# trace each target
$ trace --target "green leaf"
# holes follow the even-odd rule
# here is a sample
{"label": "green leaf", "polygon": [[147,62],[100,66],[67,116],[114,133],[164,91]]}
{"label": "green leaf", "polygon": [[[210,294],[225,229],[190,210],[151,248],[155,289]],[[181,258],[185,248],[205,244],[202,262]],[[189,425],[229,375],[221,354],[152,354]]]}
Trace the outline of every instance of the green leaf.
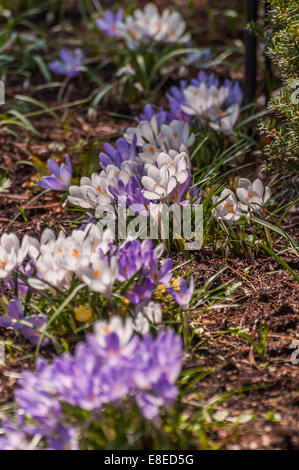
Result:
{"label": "green leaf", "polygon": [[281,228],[274,225],[265,220],[261,219],[257,217],[252,217],[252,220],[258,224],[260,224],[274,231],[282,236],[288,240],[291,244],[295,250],[299,252],[299,246],[293,238],[289,235],[282,229]]}

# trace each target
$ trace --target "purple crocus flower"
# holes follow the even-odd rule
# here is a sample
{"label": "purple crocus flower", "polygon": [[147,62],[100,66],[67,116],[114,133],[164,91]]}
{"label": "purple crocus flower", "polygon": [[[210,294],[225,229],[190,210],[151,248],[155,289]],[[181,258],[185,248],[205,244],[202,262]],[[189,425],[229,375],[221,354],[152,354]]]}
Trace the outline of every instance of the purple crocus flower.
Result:
{"label": "purple crocus flower", "polygon": [[[11,327],[16,330],[19,330],[31,343],[36,345],[38,343],[40,336],[40,330],[46,327],[48,321],[47,317],[43,314],[39,315],[32,315],[24,318],[24,314],[22,306],[18,298],[16,298],[8,304],[7,315],[0,317],[0,327]],[[44,337],[41,344],[43,347],[49,343],[49,338]],[[27,324],[23,323],[25,320]]]}
{"label": "purple crocus flower", "polygon": [[161,106],[159,112],[155,112],[155,111],[152,105],[148,104],[144,107],[143,113],[140,116],[136,118],[137,122],[144,121],[142,120],[150,121],[153,116],[157,116],[156,117],[160,128],[168,119],[168,115],[166,111]]}
{"label": "purple crocus flower", "polygon": [[[61,402],[80,407],[82,410],[98,412],[103,405],[121,405],[123,399],[134,398],[146,419],[158,421],[161,407],[168,407],[179,393],[175,384],[182,367],[182,340],[172,329],[158,333],[156,338],[149,334],[142,337],[135,335],[128,338],[126,343],[121,347],[120,333],[107,333],[104,347],[98,340],[96,335],[88,335],[86,342],[80,343],[76,346],[74,355],[67,353],[55,358],[51,364],[44,359],[38,359],[36,363],[36,372],[25,371],[18,383],[19,387],[14,394],[18,407],[15,420],[2,420],[1,425],[5,436],[0,438],[0,449],[28,449],[32,442],[32,438],[38,434],[42,435],[42,441],[37,445],[43,448],[60,450],[78,448],[74,426],[80,426],[81,422],[76,423],[73,415],[71,427],[68,423],[68,416],[64,414]],[[29,418],[30,422],[26,423],[24,416]]]}
{"label": "purple crocus flower", "polygon": [[55,73],[60,75],[64,75],[70,78],[76,77],[79,73],[79,72],[83,70],[83,65],[85,57],[83,51],[78,48],[73,53],[68,50],[64,48],[60,50],[60,60],[56,60],[52,62],[48,65],[49,70]]}
{"label": "purple crocus flower", "polygon": [[187,58],[187,63],[188,65],[192,64],[198,66],[204,67],[205,62],[209,62],[212,58],[211,50],[208,48],[202,48],[200,51],[189,54]]}
{"label": "purple crocus flower", "polygon": [[48,160],[48,167],[50,172],[53,176],[47,176],[42,178],[42,181],[38,182],[38,185],[43,188],[48,189],[59,191],[67,191],[71,184],[72,172],[72,166],[71,161],[69,156],[67,154],[66,159],[66,164],[59,165],[59,164],[55,162],[51,159]]}
{"label": "purple crocus flower", "polygon": [[185,102],[184,91],[186,89],[187,85],[186,81],[182,80],[180,82],[180,88],[174,86],[170,88],[170,92],[166,94],[167,99],[168,97],[170,112],[168,113],[167,120],[170,122],[174,120],[179,120],[185,122],[190,122],[191,116],[187,114],[182,111],[181,106]]}
{"label": "purple crocus flower", "polygon": [[[24,337],[26,337],[32,344],[37,345],[40,338],[41,332],[46,326],[48,322],[48,318],[43,314],[38,315],[32,315],[28,316],[25,320],[32,325],[32,326],[22,324],[19,328]],[[49,337],[44,336],[40,345],[44,346],[49,343]]]}
{"label": "purple crocus flower", "polygon": [[126,296],[131,302],[137,305],[141,306],[148,303],[151,299],[153,295],[154,288],[154,284],[150,278],[147,278],[145,282],[142,284],[137,284],[134,289],[133,293],[127,293]]}
{"label": "purple crocus flower", "polygon": [[100,164],[101,168],[105,169],[109,165],[114,165],[120,168],[123,161],[133,160],[136,154],[136,136],[134,136],[131,145],[128,144],[125,139],[121,138],[116,141],[116,150],[112,145],[108,143],[104,143],[104,152],[100,152]]}
{"label": "purple crocus flower", "polygon": [[131,279],[140,269],[143,276],[147,276],[149,272],[151,265],[155,262],[156,258],[156,253],[153,248],[152,240],[149,238],[141,243],[139,240],[135,240],[125,243],[125,245],[119,249],[117,256],[118,266],[119,272],[118,276],[120,281]]}
{"label": "purple crocus flower", "polygon": [[155,419],[158,415],[161,406],[168,405],[175,399],[177,392],[175,383],[182,367],[182,339],[170,330],[158,334],[156,338],[149,334],[142,338],[136,335],[132,337],[124,347],[120,348],[120,338],[115,332],[107,334],[105,347],[100,346],[95,335],[89,335],[86,342],[77,344],[74,356],[66,353],[62,356],[55,358],[52,364],[48,364],[45,360],[38,360],[36,373],[25,371],[19,383],[20,388],[16,391],[15,396],[21,412],[34,419],[37,423],[35,429],[44,436],[50,438],[60,427],[63,415],[60,400],[89,411],[100,409],[103,404],[113,403],[130,396],[135,396],[138,404],[145,417],[149,419]]}
{"label": "purple crocus flower", "polygon": [[155,285],[159,284],[163,284],[168,287],[173,274],[169,272],[172,268],[172,261],[169,257],[162,265],[160,269],[159,268],[159,264],[157,259],[154,259],[150,267],[149,275],[152,281]]}
{"label": "purple crocus flower", "polygon": [[[17,286],[14,278],[15,277],[13,277],[9,279],[4,281],[5,285],[12,291],[15,292],[16,287],[17,287],[19,296],[25,296],[28,290],[32,292],[32,290],[25,282],[21,277],[18,277],[17,284]],[[35,265],[33,261],[34,260],[30,260],[24,267],[23,265],[18,268],[18,272],[27,277],[27,278],[32,277],[35,270]]]}
{"label": "purple crocus flower", "polygon": [[22,306],[19,300],[16,297],[16,299],[12,301],[8,304],[7,311],[7,315],[3,316],[0,316],[0,327],[11,327],[15,329],[20,329],[21,325],[18,320],[23,320],[24,317],[23,310]]}
{"label": "purple crocus flower", "polygon": [[150,201],[144,197],[142,188],[137,188],[132,195],[128,197],[128,203],[127,201],[128,206],[133,212],[145,217],[149,216],[150,213],[149,208],[150,204],[153,204],[152,202],[150,203]]}
{"label": "purple crocus flower", "polygon": [[[181,108],[181,105],[185,104],[184,91],[188,85],[183,79],[180,83],[180,87],[171,87],[170,92],[166,94],[169,102],[170,111],[167,118],[169,122],[176,119],[188,122],[190,121],[191,117],[184,113]],[[242,102],[243,96],[239,83],[237,82],[233,84],[230,80],[226,79],[224,83],[224,87],[228,88],[228,95],[226,100],[224,104],[225,108],[232,105],[237,103],[239,104]],[[204,71],[200,71],[196,78],[191,79],[190,84],[194,86],[199,87],[204,82],[208,89],[212,86],[219,87],[219,81],[213,73],[209,75]]]}
{"label": "purple crocus flower", "polygon": [[3,428],[5,433],[5,437],[0,437],[0,450],[24,450],[28,449],[30,444],[30,440],[22,428],[22,423],[15,422],[9,419],[4,419],[1,424],[2,428]]}
{"label": "purple crocus flower", "polygon": [[233,84],[230,80],[226,79],[224,83],[224,86],[228,88],[229,93],[227,98],[225,104],[227,107],[237,103],[241,105],[243,98],[243,94],[238,81]]}
{"label": "purple crocus flower", "polygon": [[110,10],[106,11],[104,16],[103,18],[99,18],[95,21],[97,26],[102,32],[111,37],[115,37],[119,35],[118,27],[118,23],[122,22],[123,18],[123,11],[124,10],[120,9],[115,14],[111,11]]}
{"label": "purple crocus flower", "polygon": [[49,448],[48,450],[79,450],[77,439],[76,440],[77,432],[75,428],[59,425],[55,430],[54,436],[47,439],[48,444]]}
{"label": "purple crocus flower", "polygon": [[184,309],[187,309],[188,307],[194,291],[194,281],[193,276],[190,281],[189,288],[184,278],[180,280],[179,289],[177,290],[173,288],[169,288],[168,291],[179,305]]}

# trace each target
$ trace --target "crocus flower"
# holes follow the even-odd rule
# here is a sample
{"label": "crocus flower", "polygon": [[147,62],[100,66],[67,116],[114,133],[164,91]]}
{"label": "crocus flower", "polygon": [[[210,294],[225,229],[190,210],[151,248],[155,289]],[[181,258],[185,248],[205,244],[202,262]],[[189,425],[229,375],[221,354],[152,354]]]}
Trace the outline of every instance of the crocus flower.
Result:
{"label": "crocus flower", "polygon": [[215,206],[212,210],[212,214],[216,219],[220,220],[224,220],[231,225],[233,225],[237,223],[241,216],[241,212],[236,198],[232,191],[228,189],[224,189],[219,196],[213,196],[212,201]]}
{"label": "crocus flower", "polygon": [[[17,282],[16,281],[14,276],[13,276],[9,278],[10,279],[4,281],[6,286],[13,292],[18,291],[18,296],[25,296],[27,292],[30,288],[21,277],[18,277]],[[27,277],[27,278],[32,276],[34,272],[35,268],[33,261],[32,260],[27,263],[18,267],[18,273],[19,273]]]}
{"label": "crocus flower", "polygon": [[152,105],[148,104],[144,107],[143,113],[137,118],[137,122],[144,121],[150,121],[153,116],[156,116],[159,126],[160,126],[165,123],[168,119],[167,118],[167,113],[161,106],[159,112],[155,112],[155,111]]}
{"label": "crocus flower", "polygon": [[240,106],[236,103],[230,106],[224,110],[220,108],[211,108],[207,113],[209,121],[209,125],[214,131],[221,132],[226,135],[232,135],[234,126],[240,114]]}
{"label": "crocus flower", "polygon": [[129,161],[133,160],[136,154],[136,136],[134,136],[130,145],[126,141],[125,139],[121,138],[116,141],[116,150],[112,145],[108,143],[104,143],[104,152],[100,152],[100,164],[101,168],[105,169],[109,165],[114,165],[119,168],[121,167],[121,163],[125,161]]}
{"label": "crocus flower", "polygon": [[70,78],[76,77],[83,68],[84,58],[85,58],[84,54],[82,50],[78,48],[73,53],[68,50],[64,48],[60,50],[60,60],[56,60],[52,62],[48,65],[49,70],[57,74],[64,75]]}
{"label": "crocus flower", "polygon": [[120,9],[115,14],[111,11],[110,10],[106,11],[104,16],[103,18],[99,18],[95,21],[97,26],[102,32],[111,37],[116,37],[119,35],[118,24],[122,22],[123,20],[123,11],[124,10]]}
{"label": "crocus flower", "polygon": [[18,299],[14,299],[16,300],[12,301],[8,304],[7,311],[7,315],[1,316],[0,317],[0,327],[11,327],[15,329],[20,329],[21,325],[18,320],[22,320],[24,317],[22,305]]}
{"label": "crocus flower", "polygon": [[38,182],[38,185],[43,188],[48,189],[60,191],[67,191],[71,185],[72,171],[72,166],[71,161],[69,156],[67,154],[66,159],[66,164],[59,165],[51,159],[48,160],[48,168],[52,176],[47,176],[42,178],[42,181]]}
{"label": "crocus flower", "polygon": [[191,65],[190,64],[194,65],[198,67],[203,67],[204,69],[204,64],[212,59],[212,56],[211,49],[207,48],[203,48],[197,52],[190,53],[188,56],[186,61],[187,65]]}
{"label": "crocus flower", "polygon": [[183,19],[179,13],[175,11],[171,12],[169,9],[165,9],[161,15],[156,5],[149,3],[142,9],[136,9],[132,15],[127,16],[124,22],[119,25],[119,30],[126,40],[128,49],[134,49],[140,45],[152,41],[154,42],[173,43],[181,44],[186,43],[190,40],[190,33],[185,33],[186,25]]}
{"label": "crocus flower", "polygon": [[253,212],[262,213],[263,211],[263,207],[271,197],[271,191],[269,187],[263,185],[262,181],[260,179],[256,179],[252,184],[247,178],[239,178],[238,182],[238,186],[236,190],[238,198],[241,202],[239,203],[239,207],[246,212],[249,210]]}
{"label": "crocus flower", "polygon": [[23,428],[24,424],[16,422],[8,419],[4,419],[1,424],[3,429],[5,433],[5,437],[0,437],[0,450],[33,450],[34,446],[31,444],[32,438],[25,433]]}
{"label": "crocus flower", "polygon": [[[155,339],[150,333],[143,337],[132,335],[131,326],[129,328],[119,320],[117,325],[111,321],[105,325],[100,323],[97,329],[96,335],[90,334],[85,342],[77,344],[74,355],[67,353],[57,357],[50,363],[43,359],[38,359],[35,372],[25,371],[19,381],[19,387],[15,393],[19,414],[30,417],[30,424],[22,426],[24,432],[33,435],[39,434],[53,446],[52,439],[56,439],[55,448],[65,441],[61,426],[65,426],[67,419],[63,412],[62,402],[77,406],[84,410],[98,412],[105,405],[113,404],[117,406],[126,398],[134,398],[146,419],[154,420],[158,418],[161,407],[170,405],[176,397],[178,391],[175,383],[182,367],[182,342],[180,337],[171,330],[160,332]],[[3,449],[10,445],[10,429],[17,430],[20,426],[2,424],[6,435],[0,441]],[[106,332],[111,327],[113,331]],[[24,436],[20,436],[21,443]]]}
{"label": "crocus flower", "polygon": [[29,238],[26,234],[23,238],[21,245],[18,238],[14,233],[3,233],[0,238],[0,279],[9,279],[12,273],[16,268],[22,264],[28,253],[29,247]]}
{"label": "crocus flower", "polygon": [[[0,327],[11,327],[15,329],[20,331],[31,343],[36,345],[39,340],[41,332],[46,326],[48,322],[47,318],[44,314],[36,315],[30,315],[25,318],[22,306],[19,300],[15,299],[9,303],[7,310],[7,315],[0,317]],[[49,343],[49,339],[45,336],[42,341],[42,347]]]}
{"label": "crocus flower", "polygon": [[169,288],[168,290],[178,304],[184,309],[188,308],[191,299],[194,291],[194,281],[193,276],[190,281],[189,288],[188,286],[185,279],[180,280],[178,289],[173,288]]}

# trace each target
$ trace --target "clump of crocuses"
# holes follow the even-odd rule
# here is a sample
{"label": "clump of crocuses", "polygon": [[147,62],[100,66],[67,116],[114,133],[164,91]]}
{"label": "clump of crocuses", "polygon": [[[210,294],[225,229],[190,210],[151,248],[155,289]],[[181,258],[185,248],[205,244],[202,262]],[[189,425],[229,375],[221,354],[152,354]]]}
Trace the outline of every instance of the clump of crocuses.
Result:
{"label": "clump of crocuses", "polygon": [[[22,428],[13,422],[5,423],[6,436],[0,439],[0,449],[17,448],[23,443],[27,446],[34,435],[39,434],[42,439],[39,445],[48,448],[69,448],[77,431],[81,438],[88,431],[94,420],[101,422],[101,415],[111,405],[121,408],[131,406],[136,402],[144,418],[155,421],[159,419],[160,409],[170,406],[176,397],[178,391],[175,384],[182,367],[182,339],[171,330],[162,331],[155,338],[150,334],[143,337],[132,335],[133,330],[127,322],[121,324],[118,320],[116,329],[115,322],[97,326],[94,334],[90,334],[86,341],[77,345],[74,355],[67,353],[60,357],[56,357],[51,364],[43,359],[37,360],[36,372],[24,372],[15,395],[18,407],[17,416],[24,415],[30,418],[30,425],[23,422]],[[75,420],[79,410],[85,410],[84,426]],[[17,443],[13,441],[10,431],[14,427],[20,438]],[[69,423],[68,418],[72,413],[72,407],[76,407],[76,412]],[[68,404],[68,414],[63,404]],[[76,446],[73,441],[71,447]]]}

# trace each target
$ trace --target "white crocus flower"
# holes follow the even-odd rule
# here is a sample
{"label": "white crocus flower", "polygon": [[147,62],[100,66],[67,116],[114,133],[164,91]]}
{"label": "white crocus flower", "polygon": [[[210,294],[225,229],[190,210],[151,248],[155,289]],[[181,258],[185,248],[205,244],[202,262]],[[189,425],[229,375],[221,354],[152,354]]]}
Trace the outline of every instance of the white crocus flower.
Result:
{"label": "white crocus flower", "polygon": [[142,162],[147,163],[155,163],[162,149],[156,144],[144,144],[142,147],[142,152],[139,153],[139,157]]}
{"label": "white crocus flower", "polygon": [[[164,152],[160,153],[157,160],[157,165],[159,169],[162,169],[165,165],[169,171],[171,176],[175,176],[178,183],[182,184],[187,181],[188,175],[188,170],[190,167],[190,163],[189,158],[186,152],[181,152],[179,153],[174,150],[170,150],[168,153]],[[147,169],[147,165],[145,168]]]}
{"label": "white crocus flower", "polygon": [[147,306],[145,306],[140,310],[138,310],[134,320],[133,325],[134,330],[143,335],[149,332],[150,328],[150,323],[156,325],[162,323],[162,312],[161,305],[155,302],[151,301]]}
{"label": "white crocus flower", "polygon": [[3,279],[9,277],[16,268],[22,264],[28,253],[30,242],[29,237],[25,235],[22,240],[21,245],[18,238],[15,234],[11,233],[8,234],[4,233],[0,239],[0,278]]}
{"label": "white crocus flower", "polygon": [[93,173],[90,178],[86,177],[82,177],[80,181],[80,186],[70,186],[69,191],[68,201],[72,204],[79,206],[83,208],[95,208],[101,205],[109,204],[113,200],[108,190],[108,186],[109,182],[107,176],[105,172],[99,173]]}
{"label": "white crocus flower", "polygon": [[108,228],[104,231],[99,228],[98,224],[89,223],[84,228],[83,232],[88,239],[90,243],[92,248],[92,252],[99,252],[100,249],[105,256],[109,252],[110,248],[110,244],[115,240],[115,234],[113,234],[112,230]]}
{"label": "white crocus flower", "polygon": [[201,83],[199,87],[193,86],[192,85],[188,87],[184,90],[184,94],[186,105],[181,105],[182,110],[187,114],[191,115],[195,115],[201,117],[204,121],[207,119],[208,111],[211,107],[221,108],[225,101],[228,95],[228,88],[224,87],[217,88],[214,84],[209,88],[205,83]]}
{"label": "white crocus flower", "polygon": [[143,147],[142,146],[147,143],[155,145],[157,144],[158,135],[160,132],[158,121],[156,117],[157,116],[153,116],[150,121],[145,120],[139,122],[138,126],[133,128],[128,128],[124,134],[124,137],[129,144],[131,144],[133,140],[135,134],[137,139],[136,142],[137,146]]}
{"label": "white crocus flower", "polygon": [[118,180],[122,180],[122,181],[125,185],[129,183],[131,176],[135,176],[134,167],[134,162],[122,162],[120,170],[117,166],[113,165],[108,165],[105,170],[102,171],[101,174],[103,177],[105,173],[106,174],[106,178],[108,182],[108,187],[110,186],[117,187]]}
{"label": "white crocus flower", "polygon": [[62,287],[65,281],[67,285],[66,279],[68,271],[65,265],[64,252],[64,244],[66,237],[64,233],[60,232],[57,239],[53,239],[48,230],[44,237],[41,238],[47,239],[47,243],[44,244],[40,243],[38,247],[31,245],[29,252],[35,263],[36,268],[42,280],[35,278],[30,278],[28,282],[33,288],[40,289],[46,289],[49,287],[47,283],[55,287]]}
{"label": "white crocus flower", "polygon": [[262,181],[260,179],[256,179],[252,184],[247,178],[239,178],[238,183],[238,187],[236,191],[238,198],[240,201],[239,205],[242,210],[246,211],[249,209],[250,211],[262,214],[263,210],[263,207],[270,198],[271,196],[271,191],[269,187],[263,185]]}
{"label": "white crocus flower", "polygon": [[153,116],[150,121],[145,120],[140,122],[137,127],[127,129],[124,135],[124,137],[130,145],[133,139],[133,136],[136,135],[136,142],[138,147],[142,147],[142,150],[139,154],[140,161],[147,163],[155,163],[161,150],[167,152],[172,149],[179,151],[185,151],[194,143],[195,137],[193,133],[190,134],[190,128],[188,123],[184,123],[178,120],[173,120],[169,125],[165,124],[160,127],[156,116]]}
{"label": "white crocus flower", "polygon": [[124,23],[119,25],[121,33],[127,41],[128,48],[135,49],[138,45],[138,43],[146,43],[150,41],[170,43],[178,43],[182,44],[187,42],[191,39],[189,33],[184,34],[186,27],[184,20],[178,12],[172,12],[168,9],[165,9],[160,16],[158,8],[154,4],[150,3],[145,6],[143,10],[139,9],[135,10],[132,16],[127,16],[127,17]]}
{"label": "white crocus flower", "polygon": [[136,332],[142,335],[144,335],[148,333],[150,329],[150,327],[148,319],[144,316],[142,312],[138,312],[133,322],[133,327]]}
{"label": "white crocus flower", "polygon": [[237,200],[233,192],[228,189],[224,189],[218,197],[214,196],[212,199],[213,205],[217,206],[212,210],[212,214],[215,218],[220,220],[224,220],[230,224],[230,225],[234,225],[239,219],[241,215],[241,212],[239,208]]}
{"label": "white crocus flower", "polygon": [[128,75],[134,76],[136,73],[134,69],[133,69],[131,65],[127,65],[118,69],[117,73],[116,74],[117,77],[122,77],[120,76],[125,75],[130,76]]}
{"label": "white crocus flower", "polygon": [[165,165],[158,169],[155,165],[146,164],[145,169],[148,175],[142,177],[142,183],[145,189],[143,193],[146,198],[150,200],[159,200],[164,199],[171,194],[177,185],[177,181],[168,167]]}
{"label": "white crocus flower", "polygon": [[88,266],[90,261],[91,254],[93,253],[94,249],[88,237],[86,239],[83,231],[77,230],[72,233],[72,236],[66,239],[61,250],[63,255],[64,263],[66,270],[71,272],[76,273],[80,266]]}
{"label": "white crocus flower", "polygon": [[128,183],[132,175],[135,174],[134,168],[135,162],[123,162],[120,169],[114,165],[108,165],[105,170],[103,170],[99,173],[92,173],[91,178],[85,177],[81,177],[80,186],[71,186],[69,189],[68,201],[73,204],[85,208],[95,208],[103,206],[107,206],[114,201],[114,199],[109,190],[109,186],[117,187],[118,180],[122,180],[124,184]]}
{"label": "white crocus flower", "polygon": [[112,258],[109,265],[97,255],[93,254],[90,260],[90,266],[86,267],[86,266],[80,267],[77,274],[88,287],[93,291],[101,293],[104,297],[110,297],[112,291],[112,287],[114,283],[118,273],[118,266],[116,258]]}
{"label": "white crocus flower", "polygon": [[154,324],[158,324],[162,322],[162,312],[161,305],[158,303],[151,301],[147,306],[143,307],[142,311],[141,312],[150,322]]}
{"label": "white crocus flower", "polygon": [[216,131],[221,132],[226,135],[232,135],[234,126],[240,114],[240,107],[237,103],[232,105],[225,110],[215,108],[211,108],[208,112],[209,125],[212,129]]}
{"label": "white crocus flower", "polygon": [[32,287],[38,289],[49,289],[49,284],[62,289],[69,286],[73,274],[80,272],[85,268],[87,270],[94,256],[98,258],[99,256],[107,254],[110,248],[110,244],[113,240],[113,234],[111,230],[101,231],[95,224],[88,224],[83,230],[74,230],[68,238],[63,232],[60,232],[56,240],[54,233],[49,229],[45,229],[41,237],[42,244],[35,240],[30,247],[29,251],[30,255],[34,260],[38,273],[38,277],[29,279],[29,282]]}
{"label": "white crocus flower", "polygon": [[190,136],[190,129],[189,124],[178,120],[173,120],[169,125],[163,124],[161,127],[161,144],[163,149],[168,150],[173,149],[179,151],[183,146],[185,150],[189,148],[194,143],[195,137],[192,132]]}
{"label": "white crocus flower", "polygon": [[94,326],[94,334],[100,346],[105,347],[106,345],[106,337],[108,334],[115,333],[117,334],[119,339],[121,348],[125,347],[130,340],[132,336],[133,332],[133,326],[132,321],[129,317],[124,321],[118,316],[114,316],[108,321],[97,321]]}

